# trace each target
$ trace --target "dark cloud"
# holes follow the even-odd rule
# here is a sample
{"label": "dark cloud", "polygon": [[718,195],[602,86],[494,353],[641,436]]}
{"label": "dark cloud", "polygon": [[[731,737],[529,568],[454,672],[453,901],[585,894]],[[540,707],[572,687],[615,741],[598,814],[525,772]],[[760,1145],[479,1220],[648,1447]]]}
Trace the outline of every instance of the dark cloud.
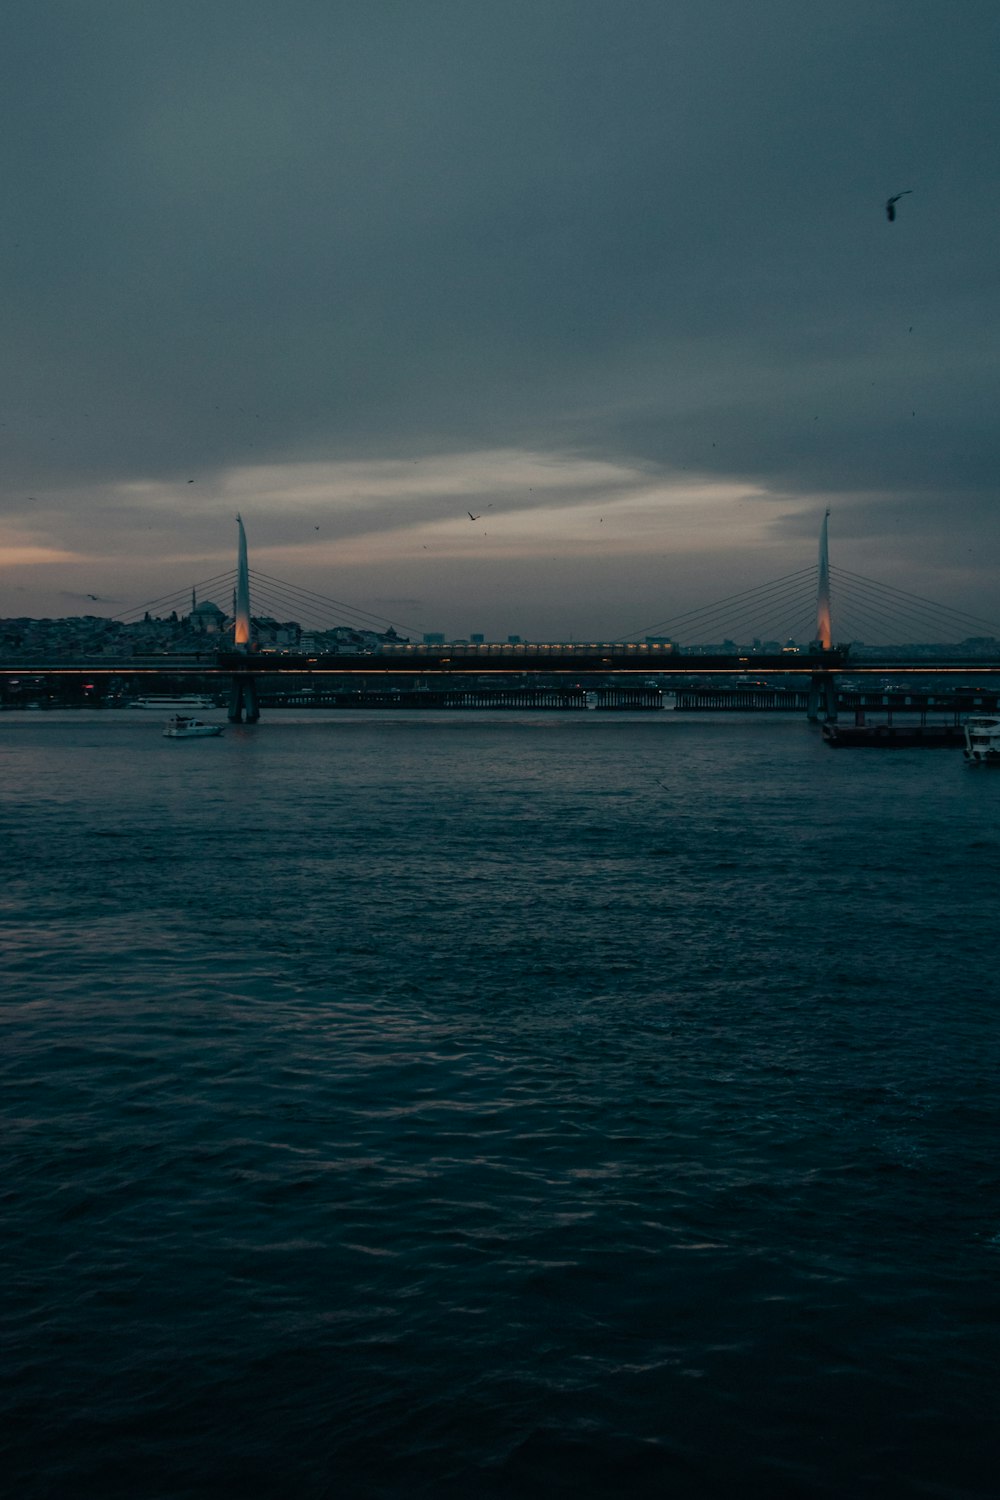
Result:
{"label": "dark cloud", "polygon": [[[226,0],[136,6],[127,0],[15,2],[7,9],[0,67],[0,143],[6,203],[0,258],[5,335],[0,361],[0,417],[5,448],[3,514],[52,544],[141,553],[147,529],[209,548],[228,474],[257,467],[517,450],[591,457],[643,476],[715,478],[790,499],[786,516],[761,523],[762,568],[771,545],[806,538],[829,500],[841,543],[882,541],[923,578],[943,538],[990,558],[996,441],[998,11],[992,1],[887,0],[817,8],[786,0],[740,5],[721,0],[505,0],[504,4]],[[369,495],[331,518],[331,535],[360,535],[441,518],[463,495],[411,501]],[[312,514],[293,500],[254,516],[256,538],[289,545]],[[746,566],[719,531],[719,593]],[[196,477],[186,504],[155,487]],[[890,225],[883,204],[904,186],[913,190]],[[456,580],[441,574],[442,607]]]}

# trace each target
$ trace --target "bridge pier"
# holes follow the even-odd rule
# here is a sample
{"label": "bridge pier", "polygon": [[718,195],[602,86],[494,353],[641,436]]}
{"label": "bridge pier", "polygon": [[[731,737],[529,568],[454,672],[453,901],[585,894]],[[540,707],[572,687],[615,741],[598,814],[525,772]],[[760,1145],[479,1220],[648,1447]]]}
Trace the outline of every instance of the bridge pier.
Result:
{"label": "bridge pier", "polygon": [[834,676],[828,672],[815,673],[811,676],[807,713],[807,717],[810,722],[835,722],[837,718],[837,696]]}
{"label": "bridge pier", "polygon": [[251,674],[234,674],[231,681],[228,715],[229,723],[256,723],[260,716],[256,683]]}

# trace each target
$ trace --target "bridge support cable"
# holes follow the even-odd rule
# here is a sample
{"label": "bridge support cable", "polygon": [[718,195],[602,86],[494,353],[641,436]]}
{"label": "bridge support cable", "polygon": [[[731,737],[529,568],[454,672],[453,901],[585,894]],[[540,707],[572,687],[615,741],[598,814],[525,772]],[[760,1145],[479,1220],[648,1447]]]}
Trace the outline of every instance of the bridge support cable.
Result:
{"label": "bridge support cable", "polygon": [[902,606],[882,589],[856,582],[848,577],[838,577],[839,597],[887,623],[895,623],[905,629],[934,627],[949,629],[954,623],[950,617],[942,613],[903,601]]}
{"label": "bridge support cable", "polygon": [[[776,592],[765,600],[755,602],[710,623],[730,639],[736,636],[770,636],[776,639],[793,636],[811,639],[815,607],[814,591],[810,581],[802,585]],[[707,623],[702,620],[702,631]]]}
{"label": "bridge support cable", "polygon": [[896,622],[884,612],[850,599],[846,594],[842,596],[838,591],[838,633],[847,640],[875,642],[888,645],[895,631]]}
{"label": "bridge support cable", "polygon": [[[358,630],[371,630],[383,635],[389,628],[412,635],[422,635],[422,628],[391,620],[249,568],[248,578],[253,600],[253,613],[257,616],[267,612],[275,617],[293,618],[310,629],[325,630],[339,625]],[[155,617],[164,617],[175,611],[180,615],[189,614],[192,592],[201,598],[215,593],[226,613],[230,613],[239,585],[238,569],[230,568],[224,572],[189,584],[136,606],[132,606],[113,617],[125,623],[140,622],[147,613]]]}
{"label": "bridge support cable", "polygon": [[143,619],[147,613],[153,616],[155,611],[170,613],[175,609],[179,613],[188,611],[192,593],[211,590],[220,593],[230,591],[235,583],[236,569],[230,569],[225,572],[191,584],[137,606],[131,606],[113,617],[123,623],[133,623]]}
{"label": "bridge support cable", "polygon": [[887,637],[896,636],[896,643],[959,641],[978,636],[1000,637],[1000,627],[997,623],[843,569],[832,569],[838,599],[843,603],[845,620],[857,616],[881,632],[878,640],[888,644]]}
{"label": "bridge support cable", "polygon": [[256,592],[265,587],[289,601],[287,607],[292,607],[305,611],[310,610],[328,622],[345,623],[359,629],[377,630],[382,634],[388,627],[414,634],[423,634],[422,630],[418,627],[391,620],[321,594],[315,591],[278,579],[254,569],[251,573]]}
{"label": "bridge support cable", "polygon": [[255,578],[254,591],[258,616],[266,613],[278,620],[294,620],[308,631],[325,631],[335,628],[344,628],[357,631],[372,631],[384,635],[390,623],[373,617],[351,615],[344,610],[333,611],[274,584],[263,584]]}
{"label": "bridge support cable", "polygon": [[814,600],[816,570],[809,566],[750,589],[741,591],[707,605],[683,612],[642,628],[632,630],[616,638],[623,642],[638,637],[664,633],[689,639],[695,635],[721,629],[752,611],[757,618],[762,617],[760,606],[766,607],[787,602],[789,598]]}
{"label": "bridge support cable", "polygon": [[810,579],[796,587],[776,592],[767,597],[745,602],[741,607],[704,615],[686,624],[682,622],[671,627],[670,636],[682,644],[702,643],[727,639],[745,642],[752,637],[784,640],[790,638],[812,640],[815,610],[814,582]]}
{"label": "bridge support cable", "polygon": [[667,634],[681,645],[753,638],[815,640],[829,650],[834,632],[839,640],[862,639],[878,644],[955,643],[981,635],[1000,639],[1000,624],[829,564],[820,567],[818,595],[816,569],[806,568],[754,588],[668,618],[618,638],[623,642],[644,635]]}
{"label": "bridge support cable", "polygon": [[254,573],[253,582],[256,617],[260,619],[266,616],[278,621],[293,621],[308,631],[327,629],[343,622],[329,618],[329,614],[323,613],[314,608],[302,608],[301,603],[273,585],[263,584]]}
{"label": "bridge support cable", "polygon": [[837,570],[838,575],[861,584],[865,584],[884,595],[908,601],[941,615],[947,615],[971,625],[987,626],[995,632],[1000,630],[1000,623],[982,618],[940,603],[925,597],[841,568]]}
{"label": "bridge support cable", "polygon": [[723,598],[708,605],[698,607],[616,637],[620,641],[627,641],[639,636],[657,633],[670,629],[686,631],[699,628],[707,617],[714,617],[731,608],[740,601],[758,599],[785,584],[791,585],[793,581],[815,576],[813,570],[809,568],[796,571],[765,584]]}
{"label": "bridge support cable", "polygon": [[880,595],[870,591],[860,592],[841,580],[838,584],[838,618],[841,634],[850,639],[866,638],[882,644],[901,641],[921,635],[939,635],[938,622],[929,623],[921,618],[909,617],[904,620],[899,614],[886,606]]}

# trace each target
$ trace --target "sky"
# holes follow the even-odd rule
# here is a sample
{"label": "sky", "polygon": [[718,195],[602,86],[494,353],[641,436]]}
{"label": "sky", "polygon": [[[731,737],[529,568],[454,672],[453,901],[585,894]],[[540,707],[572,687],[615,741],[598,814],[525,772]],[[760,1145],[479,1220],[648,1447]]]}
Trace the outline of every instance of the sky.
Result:
{"label": "sky", "polygon": [[[614,639],[815,563],[822,512],[829,507],[832,563],[993,621],[1000,619],[998,300],[1000,221],[1000,5],[983,0],[441,0],[6,0],[0,67],[0,149],[5,193],[0,226],[0,616],[121,613],[234,566],[237,510],[246,522],[252,568],[412,627],[457,635]],[[884,203],[903,190],[891,224]]]}

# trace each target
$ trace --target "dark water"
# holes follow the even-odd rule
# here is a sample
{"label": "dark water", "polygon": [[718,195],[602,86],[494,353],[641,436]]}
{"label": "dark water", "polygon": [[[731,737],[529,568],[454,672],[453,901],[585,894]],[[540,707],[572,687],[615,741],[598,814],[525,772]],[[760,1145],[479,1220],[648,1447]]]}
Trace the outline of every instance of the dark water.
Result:
{"label": "dark water", "polygon": [[883,1496],[985,1497],[996,1492],[1000,1276],[1000,1086],[997,1075],[1000,775],[966,770],[954,751],[831,752],[799,721],[606,716],[283,718],[191,745],[164,741],[148,715],[17,715],[1,719],[3,1004],[2,1472],[18,1497]]}

